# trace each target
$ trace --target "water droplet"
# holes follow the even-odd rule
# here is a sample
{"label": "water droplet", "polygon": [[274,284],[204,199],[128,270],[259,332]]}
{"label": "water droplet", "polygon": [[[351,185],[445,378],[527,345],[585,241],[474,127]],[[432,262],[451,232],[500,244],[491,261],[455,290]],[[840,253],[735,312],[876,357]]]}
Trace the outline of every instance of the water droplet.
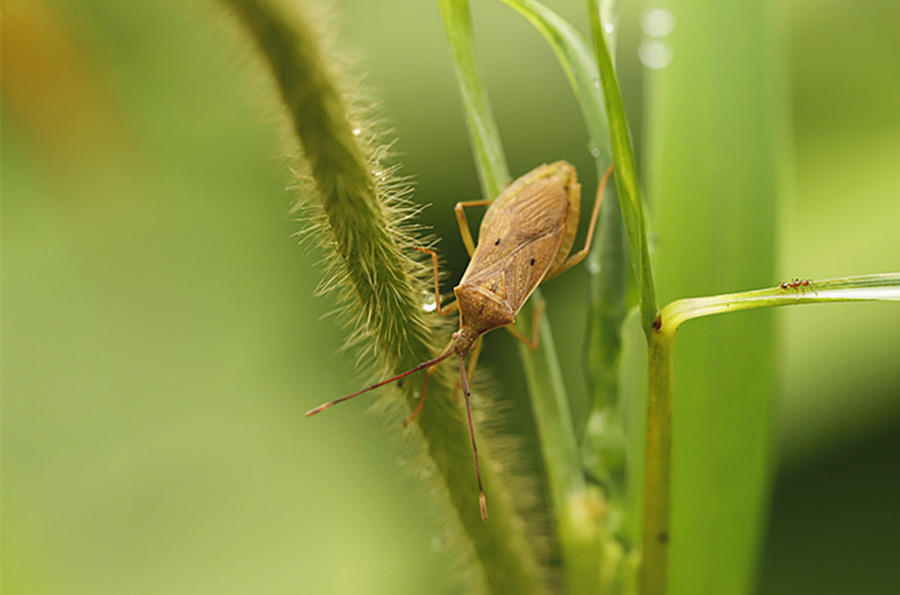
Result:
{"label": "water droplet", "polygon": [[639,47],[638,52],[641,63],[647,68],[657,70],[667,67],[671,62],[673,57],[671,49],[666,43],[656,40],[644,41]]}
{"label": "water droplet", "polygon": [[433,292],[423,290],[422,309],[426,312],[431,312],[435,311],[437,307],[434,294]]}
{"label": "water droplet", "polygon": [[675,24],[675,19],[671,12],[658,8],[645,11],[641,19],[641,29],[647,35],[653,37],[661,38],[670,34],[674,28]]}

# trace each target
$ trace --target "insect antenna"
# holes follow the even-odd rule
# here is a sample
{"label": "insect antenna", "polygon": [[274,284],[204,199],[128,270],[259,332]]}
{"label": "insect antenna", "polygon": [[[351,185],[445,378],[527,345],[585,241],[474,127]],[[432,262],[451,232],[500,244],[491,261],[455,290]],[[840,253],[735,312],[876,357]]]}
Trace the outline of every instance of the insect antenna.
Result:
{"label": "insect antenna", "polygon": [[480,471],[478,453],[471,413],[470,400],[470,391],[468,383],[464,356],[460,356],[460,371],[461,383],[466,403],[466,409],[475,462],[476,474],[479,492],[479,501],[482,519],[486,522],[487,518],[486,499],[484,493]]}
{"label": "insect antenna", "polygon": [[325,403],[305,413],[306,418],[325,410],[334,405],[350,399],[384,385],[398,380],[423,369],[429,368],[441,362],[450,356],[453,352],[448,350],[435,358],[419,364],[415,367],[407,371],[388,379],[377,383],[347,396]]}

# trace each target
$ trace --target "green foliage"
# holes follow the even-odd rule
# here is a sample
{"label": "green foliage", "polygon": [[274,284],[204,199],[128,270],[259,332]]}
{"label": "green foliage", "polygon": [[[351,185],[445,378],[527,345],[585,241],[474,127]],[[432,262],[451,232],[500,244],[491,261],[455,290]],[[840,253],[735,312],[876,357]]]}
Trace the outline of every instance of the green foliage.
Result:
{"label": "green foliage", "polygon": [[[646,26],[641,41],[672,59],[638,68],[636,4],[553,0],[552,9],[528,0],[441,3],[450,45],[441,37],[439,2],[341,2],[336,18],[309,17],[310,1],[194,3],[187,15],[180,2],[9,0],[3,4],[3,512],[3,588],[24,592],[367,592],[545,591],[635,593],[642,559],[645,592],[752,592],[758,558],[763,557],[762,593],[891,591],[897,570],[887,559],[896,549],[895,478],[884,472],[896,456],[898,309],[831,301],[898,300],[897,274],[826,279],[851,272],[897,270],[897,83],[898,57],[888,1],[852,8],[803,0],[791,6],[789,37],[777,3],[669,2],[669,31]],[[304,409],[364,386],[356,367],[380,380],[434,355],[446,342],[450,327],[422,309],[432,276],[411,245],[435,243],[422,224],[434,224],[453,277],[464,265],[449,204],[496,194],[511,177],[542,160],[567,159],[578,166],[588,205],[592,164],[600,174],[617,149],[615,160],[635,194],[608,192],[589,262],[542,287],[547,300],[540,351],[521,350],[523,375],[508,335],[494,332],[486,339],[473,406],[487,485],[489,522],[480,520],[469,436],[451,365],[432,375],[424,414],[406,430],[400,427],[423,388],[421,374],[379,391],[381,416],[361,415],[375,395],[306,421]],[[366,83],[377,88],[400,141],[383,142],[368,95],[345,83],[345,48],[361,50]],[[785,393],[779,489],[765,543],[776,430],[774,397]],[[298,195],[304,201],[301,234],[319,241],[300,252],[289,237],[299,226],[283,214]],[[652,262],[660,312],[636,307]],[[395,166],[394,148],[417,178],[416,205]],[[222,39],[223,4],[248,35]],[[468,119],[481,188],[476,183],[462,123]],[[265,126],[259,105],[276,104],[278,126]],[[852,444],[885,428],[892,430],[874,446]],[[349,341],[327,315],[337,302]],[[625,217],[654,230],[626,233]],[[292,155],[288,169],[271,164],[284,151]],[[448,54],[459,73],[463,117]],[[290,136],[291,148],[279,152],[275,136]],[[518,322],[529,331],[530,303]],[[420,483],[436,503],[415,494]],[[640,155],[630,167],[629,142]]]}
{"label": "green foliage", "polygon": [[[654,268],[662,303],[681,297],[771,285],[776,281],[776,236],[779,207],[786,200],[787,114],[781,58],[784,54],[779,34],[782,5],[776,2],[726,4],[707,0],[678,1],[667,7],[671,32],[659,40],[671,54],[671,63],[648,73],[646,165],[646,182],[654,207],[654,229],[659,239]],[[752,589],[773,475],[776,411],[776,374],[778,335],[771,310],[692,325],[678,337],[673,395],[661,382],[662,394],[651,384],[649,402],[672,395],[671,494],[645,492],[645,501],[671,499],[668,584],[672,593],[712,592],[737,594]],[[645,526],[645,535],[653,536],[657,529]],[[647,463],[657,454],[648,451]]]}
{"label": "green foliage", "polygon": [[[673,416],[674,328],[667,317],[678,302],[657,313],[646,220],[630,135],[613,62],[596,3],[588,2],[598,68],[589,61],[581,36],[562,19],[537,2],[508,1],[510,5],[538,27],[559,58],[582,109],[596,158],[609,150],[597,117],[604,107],[593,88],[599,70],[611,140],[624,229],[638,289],[642,328],[648,339],[649,372],[643,489],[637,487],[635,458],[623,455],[621,434],[644,434],[626,426],[614,381],[593,412],[600,430],[589,434],[585,459],[602,461],[596,468],[606,494],[587,490],[572,448],[576,431],[558,403],[564,388],[553,367],[535,368],[532,355],[522,349],[553,502],[567,592],[628,592],[635,588],[630,575],[635,567],[628,556],[630,516],[637,512],[621,494],[643,494],[640,591],[649,595],[669,591],[671,535],[685,536],[676,542],[671,589],[676,592],[742,592],[750,587],[770,470],[766,444],[771,434],[771,387],[767,385],[774,359],[772,350],[752,350],[755,356],[748,362],[746,346],[772,340],[771,325],[756,323],[739,330],[718,357],[734,353],[733,365],[716,366],[722,382],[712,391],[693,391],[701,407],[713,407],[726,385],[735,381],[738,365],[756,368],[755,383],[745,383],[731,411],[753,422],[740,428],[750,449],[720,451],[707,458],[709,466],[693,464],[693,475],[728,484],[726,511],[677,509],[672,521],[672,501],[704,502],[704,492],[695,488],[704,481],[675,483],[679,491],[673,492],[673,436],[680,431],[693,436],[732,430],[736,423],[716,424],[709,418],[695,431],[690,410],[679,425]],[[760,31],[768,44],[739,44],[721,55],[704,54],[715,66],[703,72],[717,77],[728,68],[719,64],[736,59],[755,75],[748,78],[732,77],[742,98],[759,106],[750,113],[756,127],[750,132],[727,107],[710,107],[716,132],[704,150],[722,152],[721,135],[730,136],[729,166],[721,173],[722,180],[748,175],[760,182],[743,187],[740,200],[732,200],[722,224],[695,217],[704,227],[691,235],[679,235],[694,242],[702,233],[729,236],[731,259],[752,261],[738,276],[772,276],[772,222],[779,189],[770,183],[780,176],[778,156],[784,154],[779,83],[772,32],[776,27],[774,12],[747,5],[740,16],[726,10],[706,10],[708,31],[734,28],[733,37],[747,40]],[[596,363],[608,374],[619,357],[617,336],[625,315],[614,295],[596,304],[598,312],[615,311],[618,316],[598,318],[608,325],[599,327]],[[449,6],[457,6],[468,17],[465,1],[442,3],[458,70],[464,98],[482,95],[470,53],[461,50]],[[471,130],[483,179],[489,168],[486,145],[499,152],[499,138],[485,141],[481,130]],[[711,102],[727,103],[714,85],[690,87],[693,109]],[[664,126],[650,133],[664,135],[666,144],[697,143],[692,131],[679,127],[672,135]],[[493,121],[487,102],[465,101],[470,122]],[[572,514],[574,501],[593,502],[580,510],[611,507],[600,516]],[[666,81],[678,98],[681,69],[672,69]],[[722,212],[721,197],[707,192],[708,213]],[[770,302],[753,301],[754,308],[786,303],[781,287]],[[615,222],[606,221],[606,246],[616,247]],[[605,250],[605,263],[615,269],[616,250]],[[701,316],[719,310],[687,307],[693,315]],[[722,309],[742,309],[736,303],[723,296]],[[879,288],[858,299],[879,299]],[[655,164],[654,173],[669,173],[667,166]],[[694,216],[697,201],[681,210]],[[737,481],[727,468],[744,469]],[[725,440],[721,435],[703,443],[707,445]],[[760,192],[767,195],[767,201],[753,200]],[[685,38],[675,35],[671,41],[676,46]],[[697,90],[711,90],[707,96],[696,96]],[[895,281],[882,279],[894,292]],[[681,271],[681,282],[692,277]],[[632,468],[620,469],[627,459]],[[706,482],[705,493],[715,489]],[[806,295],[794,303],[813,299]],[[493,126],[486,136],[497,135]],[[695,269],[698,261],[686,261]]]}
{"label": "green foliage", "polygon": [[[437,351],[420,305],[424,286],[421,269],[411,260],[415,241],[402,226],[408,215],[388,205],[397,199],[384,191],[395,188],[389,183],[376,183],[376,179],[389,173],[366,157],[358,124],[351,123],[349,111],[314,30],[299,14],[290,14],[279,1],[222,0],[234,9],[260,49],[277,85],[301,146],[325,215],[328,238],[323,242],[340,260],[326,286],[335,288],[356,314],[354,322],[362,339],[376,342],[377,352],[393,375],[432,359]],[[486,583],[492,591],[526,593],[541,587],[534,545],[528,538],[510,489],[516,482],[501,480],[489,449],[480,449],[482,474],[490,502],[490,523],[481,522],[466,421],[453,395],[453,381],[445,374],[432,374],[428,387],[428,411],[415,420],[421,430],[429,461],[442,477],[437,486],[454,508],[477,553]],[[421,395],[414,382],[405,382],[401,388],[412,413]]]}
{"label": "green foliage", "polygon": [[635,162],[633,146],[611,52],[605,36],[596,3],[590,0],[591,24],[598,67],[607,108],[617,187],[619,191],[622,214],[634,273],[639,291],[639,303],[644,330],[648,333],[657,309],[657,304],[649,252],[649,244],[646,221],[643,209],[643,201]]}
{"label": "green foliage", "polygon": [[[427,329],[417,304],[416,267],[406,254],[413,244],[384,204],[343,105],[309,30],[288,24],[277,11],[257,10],[261,4],[234,1],[269,61],[308,161],[323,207],[342,266],[336,279],[348,279],[361,313],[355,321],[387,355],[388,368],[399,372],[429,358],[434,349],[424,336],[406,336],[405,329]],[[596,65],[578,32],[538,2],[510,2],[511,6],[531,21],[546,38],[561,62],[582,110],[598,165],[603,155],[613,155],[624,231],[637,283],[642,327],[649,340],[649,370],[640,581],[640,592],[649,594],[667,592],[672,529],[674,410],[673,406],[674,330],[671,305],[658,315],[643,204],[621,93],[597,5],[589,3]],[[634,545],[625,528],[637,510],[623,499],[639,469],[622,467],[626,460],[619,436],[628,434],[614,392],[601,399],[594,415],[604,416],[605,424],[586,444],[588,461],[598,456],[601,488],[590,486],[578,446],[579,430],[573,422],[551,332],[545,318],[541,331],[541,347],[536,351],[521,349],[562,560],[563,580],[568,593],[623,592],[634,590]],[[494,481],[487,481],[493,502],[501,501],[501,515],[493,514],[488,528],[474,523],[462,490],[453,490],[465,471],[459,449],[464,428],[459,415],[451,412],[446,384],[430,402],[429,414],[420,424],[433,462],[441,469],[462,522],[472,540],[491,590],[538,588],[536,566],[529,564],[535,554],[525,545],[503,547],[515,541],[492,538],[508,534],[510,512],[505,497],[496,498]],[[477,70],[468,3],[464,0],[443,0],[441,4],[484,195],[496,195],[508,181],[508,170],[496,124]],[[738,554],[714,568],[694,561],[691,575],[677,557],[689,540],[676,540],[675,591],[715,584],[717,589],[743,589],[752,568],[752,556]],[[751,449],[746,485],[731,487],[751,495],[737,514],[750,518],[738,535],[738,552],[754,550],[768,473],[758,457],[759,449]],[[616,346],[625,311],[618,307],[618,317],[604,319],[600,342]],[[735,539],[730,531],[719,531],[707,547],[717,550]],[[621,356],[616,348],[606,350],[605,372],[611,372]],[[745,429],[764,441],[770,431],[765,422]],[[738,243],[736,254],[758,251],[759,234],[752,243]],[[770,301],[738,302],[761,307],[785,302],[785,295],[776,295]],[[774,108],[759,112],[767,130],[774,127]],[[766,149],[773,136],[748,145],[750,151]],[[768,68],[767,54],[745,49],[764,66]],[[616,223],[607,220],[604,229],[617,242]],[[688,316],[704,315],[718,310],[693,308]],[[417,399],[408,382],[405,391],[411,407]],[[773,92],[764,86],[754,90],[766,98]],[[616,251],[608,249],[609,264],[615,267]],[[676,535],[697,531],[682,529],[676,516]],[[434,426],[435,410],[448,415]],[[731,234],[751,238],[736,227]],[[734,225],[744,225],[745,219],[733,218]],[[622,299],[624,286],[611,299]],[[771,367],[771,360],[756,366]],[[724,308],[735,307],[727,299]]]}
{"label": "green foliage", "polygon": [[[566,583],[587,592],[596,591],[600,577],[595,561],[601,552],[599,537],[593,527],[599,505],[592,505],[596,498],[586,491],[586,484],[582,475],[571,414],[548,320],[544,314],[540,320],[540,345],[535,351],[523,345],[520,349],[543,457],[545,476],[557,525],[556,535],[565,557],[563,572]],[[506,166],[499,134],[475,65],[468,0],[442,0],[441,6],[456,65],[456,71],[468,117],[470,134],[484,193],[491,196],[506,185]],[[528,305],[520,311],[521,318],[530,320],[534,303],[542,299],[539,289],[533,293]]]}

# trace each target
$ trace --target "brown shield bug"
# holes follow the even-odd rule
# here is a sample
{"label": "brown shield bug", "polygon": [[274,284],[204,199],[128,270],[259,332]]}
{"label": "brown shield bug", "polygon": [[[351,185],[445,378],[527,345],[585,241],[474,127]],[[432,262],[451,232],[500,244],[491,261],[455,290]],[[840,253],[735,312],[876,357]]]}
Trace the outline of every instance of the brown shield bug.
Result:
{"label": "brown shield bug", "polygon": [[[468,422],[474,457],[482,519],[487,520],[486,501],[482,485],[474,429],[471,416],[469,380],[475,365],[466,370],[466,356],[473,351],[472,364],[476,360],[483,334],[502,326],[534,349],[538,345],[537,320],[543,305],[536,306],[532,338],[528,338],[512,325],[524,303],[540,283],[567,270],[585,258],[592,241],[604,189],[613,169],[608,169],[599,184],[584,247],[570,256],[578,226],[581,196],[575,169],[565,161],[548,165],[541,165],[514,181],[494,201],[474,201],[457,203],[455,210],[463,241],[472,259],[454,291],[456,300],[446,307],[442,307],[439,290],[437,254],[430,249],[416,248],[431,255],[433,261],[436,308],[439,314],[447,315],[459,310],[460,326],[440,354],[403,373],[311,410],[305,416],[311,416],[339,403],[424,369],[426,374],[420,399],[415,411],[405,423],[412,421],[422,411],[429,374],[436,366],[452,355],[459,356],[460,382],[465,399]],[[489,206],[480,225],[477,247],[473,240],[463,209],[476,206]]]}

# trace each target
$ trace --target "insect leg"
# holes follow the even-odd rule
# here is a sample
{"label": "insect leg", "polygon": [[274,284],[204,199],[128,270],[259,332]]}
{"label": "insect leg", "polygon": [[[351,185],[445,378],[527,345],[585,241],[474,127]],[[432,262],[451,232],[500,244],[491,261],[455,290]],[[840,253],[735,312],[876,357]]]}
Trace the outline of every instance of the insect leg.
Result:
{"label": "insect leg", "polygon": [[474,428],[471,415],[470,396],[470,392],[468,382],[466,378],[466,373],[465,358],[460,356],[460,376],[466,404],[466,409],[470,434],[475,462],[476,474],[479,491],[479,500],[482,518],[486,523],[487,517],[486,502],[481,477],[477,446],[474,432]]}
{"label": "insect leg", "polygon": [[459,307],[457,302],[452,302],[449,306],[445,308],[442,306],[439,287],[438,266],[438,257],[436,253],[430,249],[414,246],[414,249],[426,253],[430,255],[432,259],[434,278],[435,303],[438,314],[442,315],[448,315],[456,311]]}
{"label": "insect leg", "polygon": [[531,349],[534,350],[538,348],[540,336],[540,318],[546,306],[546,302],[542,299],[534,308],[532,312],[532,338],[528,337],[519,329],[513,325],[507,325],[505,328],[515,337]]}
{"label": "insect leg", "polygon": [[551,278],[567,270],[578,263],[586,257],[589,251],[592,241],[603,195],[606,185],[613,171],[613,165],[610,165],[599,184],[591,219],[588,229],[585,244],[582,250],[572,255],[555,270],[548,272],[544,280]]}
{"label": "insect leg", "polygon": [[458,224],[463,241],[470,257],[475,253],[475,244],[465,215],[464,208],[468,207],[487,206],[494,201],[490,200],[480,200],[478,201],[458,202],[454,208]]}
{"label": "insect leg", "polygon": [[482,345],[483,335],[479,335],[473,348],[469,355],[469,362],[467,372],[467,377],[470,383],[473,380],[479,357]]}

